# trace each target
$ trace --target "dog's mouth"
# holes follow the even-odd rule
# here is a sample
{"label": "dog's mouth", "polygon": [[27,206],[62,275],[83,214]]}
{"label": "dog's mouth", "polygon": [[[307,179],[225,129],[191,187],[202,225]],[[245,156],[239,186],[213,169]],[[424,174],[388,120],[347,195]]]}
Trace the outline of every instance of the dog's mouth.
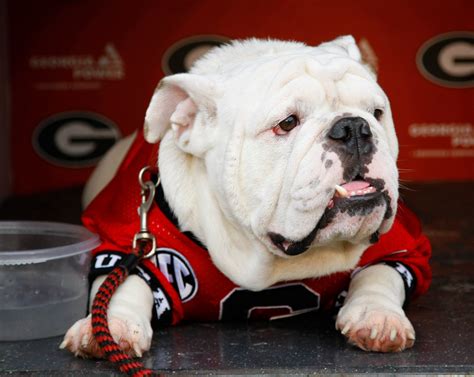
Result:
{"label": "dog's mouth", "polygon": [[358,199],[362,198],[365,200],[371,194],[377,193],[377,189],[368,182],[363,180],[356,180],[340,185],[335,185],[335,192],[333,198],[328,202],[327,208],[330,209],[334,207],[336,200],[337,202],[340,198],[345,199]]}
{"label": "dog's mouth", "polygon": [[292,256],[298,255],[306,251],[314,240],[318,231],[324,228],[331,223],[338,213],[348,211],[349,214],[364,216],[371,212],[374,207],[382,204],[386,197],[382,191],[384,186],[382,180],[368,179],[364,179],[358,176],[351,182],[335,185],[333,197],[330,199],[324,212],[314,229],[304,239],[297,241],[292,241],[277,233],[269,232],[268,235],[272,243],[285,254]]}

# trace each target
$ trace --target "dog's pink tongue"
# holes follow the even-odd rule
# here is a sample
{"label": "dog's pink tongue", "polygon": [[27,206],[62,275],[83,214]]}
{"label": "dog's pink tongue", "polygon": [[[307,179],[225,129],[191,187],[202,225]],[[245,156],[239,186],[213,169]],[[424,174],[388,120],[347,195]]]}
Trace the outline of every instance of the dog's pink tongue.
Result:
{"label": "dog's pink tongue", "polygon": [[358,180],[356,181],[352,181],[348,183],[341,185],[341,186],[349,192],[354,191],[362,190],[370,186],[370,183],[363,181]]}

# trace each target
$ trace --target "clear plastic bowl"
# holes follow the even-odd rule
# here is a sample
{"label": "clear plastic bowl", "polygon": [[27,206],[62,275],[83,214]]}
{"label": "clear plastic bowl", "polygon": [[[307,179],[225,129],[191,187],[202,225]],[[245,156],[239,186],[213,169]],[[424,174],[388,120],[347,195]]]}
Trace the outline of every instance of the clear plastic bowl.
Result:
{"label": "clear plastic bowl", "polygon": [[88,282],[87,277],[90,261],[90,251],[99,245],[99,237],[81,226],[61,223],[17,221],[0,221],[0,341],[36,339],[50,337],[64,334],[71,325],[86,314],[88,297]]}

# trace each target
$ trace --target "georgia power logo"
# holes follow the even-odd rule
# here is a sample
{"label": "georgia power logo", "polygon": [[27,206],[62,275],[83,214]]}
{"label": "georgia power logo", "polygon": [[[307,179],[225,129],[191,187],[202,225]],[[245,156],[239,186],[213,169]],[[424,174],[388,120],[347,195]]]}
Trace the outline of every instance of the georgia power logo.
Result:
{"label": "georgia power logo", "polygon": [[41,122],[35,130],[33,134],[32,142],[35,150],[41,157],[49,162],[59,166],[80,168],[94,165],[121,136],[119,129],[112,121],[100,115],[89,112],[65,112],[50,117]]}
{"label": "georgia power logo", "polygon": [[227,43],[230,39],[226,37],[215,35],[199,35],[180,40],[167,49],[162,58],[162,69],[167,76],[172,74],[188,72],[194,62],[212,48]]}
{"label": "georgia power logo", "polygon": [[439,35],[425,42],[418,51],[416,60],[418,68],[425,78],[441,86],[464,88],[474,86],[474,32],[452,32]]}
{"label": "georgia power logo", "polygon": [[178,293],[183,303],[192,299],[195,295],[198,289],[198,282],[194,272],[186,258],[175,250],[168,248],[158,248],[156,251],[156,261],[159,268],[165,277],[173,286]]}
{"label": "georgia power logo", "polygon": [[113,43],[109,42],[105,46],[101,55],[96,58],[92,54],[84,55],[77,54],[73,55],[34,55],[29,60],[29,65],[31,69],[38,70],[70,70],[72,73],[72,78],[76,80],[122,80],[125,76],[125,70],[124,63],[116,48]]}

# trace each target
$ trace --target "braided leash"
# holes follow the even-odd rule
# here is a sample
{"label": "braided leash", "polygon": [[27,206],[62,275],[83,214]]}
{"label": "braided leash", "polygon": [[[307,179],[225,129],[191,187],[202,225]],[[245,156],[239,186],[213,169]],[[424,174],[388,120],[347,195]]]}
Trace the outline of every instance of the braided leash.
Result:
{"label": "braided leash", "polygon": [[135,360],[130,356],[126,354],[114,340],[110,332],[107,313],[110,301],[117,288],[125,281],[131,271],[135,268],[142,258],[147,258],[153,255],[156,249],[156,241],[154,235],[149,232],[147,228],[147,214],[152,204],[155,193],[155,186],[158,185],[159,181],[155,184],[150,181],[143,182],[143,175],[150,168],[146,167],[139,172],[139,181],[142,188],[141,194],[142,198],[142,202],[138,210],[140,218],[140,230],[135,236],[133,240],[133,252],[126,257],[107,277],[100,287],[94,299],[91,312],[92,316],[92,330],[96,341],[104,353],[108,360],[118,365],[120,371],[134,377],[155,376],[160,375],[145,367],[141,362]]}

